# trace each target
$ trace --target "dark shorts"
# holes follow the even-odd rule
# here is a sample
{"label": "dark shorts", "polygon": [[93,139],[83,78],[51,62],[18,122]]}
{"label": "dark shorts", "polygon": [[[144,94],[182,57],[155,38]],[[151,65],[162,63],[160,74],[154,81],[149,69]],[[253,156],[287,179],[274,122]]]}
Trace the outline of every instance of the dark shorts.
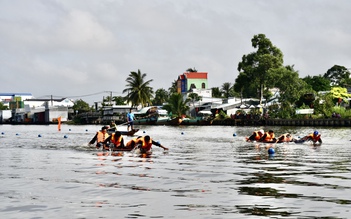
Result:
{"label": "dark shorts", "polygon": [[134,121],[132,121],[128,123],[128,126],[133,126],[134,125]]}

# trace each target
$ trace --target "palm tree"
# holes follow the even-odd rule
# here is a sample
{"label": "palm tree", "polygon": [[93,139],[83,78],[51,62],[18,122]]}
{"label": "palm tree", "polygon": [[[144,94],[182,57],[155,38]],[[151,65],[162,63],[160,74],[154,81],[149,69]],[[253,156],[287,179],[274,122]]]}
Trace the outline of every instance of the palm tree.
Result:
{"label": "palm tree", "polygon": [[145,80],[146,74],[144,73],[142,74],[138,68],[138,72],[131,72],[126,80],[128,83],[126,86],[127,88],[123,90],[123,93],[128,93],[126,97],[126,101],[131,103],[132,107],[141,105],[142,107],[146,106],[151,103],[151,99],[153,96],[153,92],[154,94],[152,87],[150,87],[150,82],[154,80],[143,81]]}
{"label": "palm tree", "polygon": [[189,98],[184,101],[182,95],[178,93],[173,93],[170,97],[167,104],[164,106],[163,107],[164,109],[168,111],[168,113],[169,113],[173,115],[177,115],[175,116],[180,117],[185,114],[186,114],[186,112],[189,108],[187,105],[188,101],[189,103]]}
{"label": "palm tree", "polygon": [[232,84],[228,82],[227,82],[223,84],[221,90],[221,91],[223,94],[225,98],[231,97],[230,96],[231,91],[232,87]]}
{"label": "palm tree", "polygon": [[[195,101],[199,101],[202,100],[202,97],[200,96],[196,93],[191,93],[188,95],[189,101],[193,102],[192,103],[195,110]],[[196,115],[196,109],[195,111],[195,117]]]}

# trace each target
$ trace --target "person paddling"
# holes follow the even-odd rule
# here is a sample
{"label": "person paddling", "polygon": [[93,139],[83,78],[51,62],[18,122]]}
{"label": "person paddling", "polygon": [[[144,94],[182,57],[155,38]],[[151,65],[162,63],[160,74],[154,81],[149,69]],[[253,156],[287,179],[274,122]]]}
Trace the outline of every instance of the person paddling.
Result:
{"label": "person paddling", "polygon": [[260,139],[259,141],[261,142],[268,143],[275,143],[276,141],[275,135],[273,130],[270,130],[264,134]]}
{"label": "person paddling", "polygon": [[165,150],[169,150],[167,149],[169,148],[165,147],[158,142],[153,141],[150,136],[146,135],[147,136],[138,136],[138,137],[131,140],[126,144],[126,148],[130,148],[133,149],[136,147],[138,147],[140,149],[141,153],[147,153],[151,151],[152,145],[155,145],[164,149]]}
{"label": "person paddling", "polygon": [[321,134],[318,131],[314,131],[314,132],[308,135],[307,135],[297,141],[312,141],[315,146],[317,143],[322,144]]}
{"label": "person paddling", "polygon": [[109,134],[107,132],[107,127],[105,126],[101,128],[101,131],[98,131],[96,134],[89,143],[89,145],[94,144],[96,141],[96,148],[98,148],[99,150],[99,148],[104,146],[105,139],[106,140],[109,136]]}
{"label": "person paddling", "polygon": [[122,136],[121,132],[117,131],[114,133],[113,133],[104,141],[105,149],[108,149],[117,150],[125,147],[124,140],[123,136]]}
{"label": "person paddling", "polygon": [[246,137],[246,141],[249,142],[259,141],[264,134],[264,130],[260,129],[262,130],[254,131],[253,133],[250,137]]}

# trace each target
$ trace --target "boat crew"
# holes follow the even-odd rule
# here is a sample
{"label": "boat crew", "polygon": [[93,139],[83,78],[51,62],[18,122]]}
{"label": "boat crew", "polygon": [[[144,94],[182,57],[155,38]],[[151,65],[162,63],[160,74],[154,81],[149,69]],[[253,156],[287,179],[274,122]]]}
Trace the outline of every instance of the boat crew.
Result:
{"label": "boat crew", "polygon": [[261,142],[270,143],[274,143],[276,142],[275,135],[273,130],[270,130],[264,134],[259,141]]}
{"label": "boat crew", "polygon": [[152,145],[155,145],[164,149],[164,150],[168,150],[169,149],[163,146],[158,142],[153,141],[150,137],[151,136],[145,135],[147,136],[138,136],[138,137],[133,139],[129,141],[126,145],[127,148],[132,148],[137,147],[140,149],[141,153],[146,153],[151,151]]}
{"label": "boat crew", "polygon": [[251,136],[246,138],[247,143],[248,142],[259,141],[264,134],[264,130],[261,129],[261,130],[256,131],[255,130]]}
{"label": "boat crew", "polygon": [[276,139],[276,143],[289,142],[290,142],[294,141],[293,137],[290,133],[286,133],[281,135]]}
{"label": "boat crew", "polygon": [[124,143],[124,139],[120,131],[116,131],[116,132],[111,134],[108,138],[106,138],[104,142],[105,148],[106,149],[110,149],[115,150],[119,148],[123,148],[125,147]]}
{"label": "boat crew", "polygon": [[318,131],[314,131],[314,132],[301,138],[301,140],[306,141],[311,141],[314,143],[312,144],[317,144],[317,141],[320,145],[322,142],[321,135]]}
{"label": "boat crew", "polygon": [[98,149],[102,147],[104,147],[104,143],[105,141],[109,136],[109,134],[107,132],[107,127],[105,126],[101,128],[101,131],[98,131],[96,134],[89,143],[90,145],[95,143],[96,141],[96,148],[98,148]]}

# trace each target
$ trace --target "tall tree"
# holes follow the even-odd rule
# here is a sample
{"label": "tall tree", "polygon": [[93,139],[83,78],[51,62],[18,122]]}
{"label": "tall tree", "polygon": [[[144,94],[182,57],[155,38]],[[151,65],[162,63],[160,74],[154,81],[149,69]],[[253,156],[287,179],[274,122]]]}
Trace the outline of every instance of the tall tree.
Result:
{"label": "tall tree", "polygon": [[86,112],[90,111],[91,108],[90,108],[89,104],[81,99],[74,101],[74,104],[72,108],[75,112],[75,113],[79,113]]}
{"label": "tall tree", "polygon": [[114,96],[113,95],[112,100],[115,104],[116,105],[126,105],[125,102],[124,98],[120,96]]}
{"label": "tall tree", "polygon": [[189,98],[184,101],[182,95],[178,93],[173,93],[170,97],[167,104],[164,105],[163,108],[173,115],[180,117],[184,114],[186,114],[186,113],[189,108],[187,105],[188,101],[189,103]]}
{"label": "tall tree", "polygon": [[342,80],[346,80],[350,78],[350,72],[346,67],[337,65],[335,65],[327,71],[323,76],[324,77],[330,80],[331,85],[334,86],[338,86],[341,84]]}
{"label": "tall tree", "polygon": [[221,91],[225,98],[229,98],[230,97],[232,92],[231,93],[232,85],[230,82],[226,82],[222,84]]}
{"label": "tall tree", "polygon": [[211,87],[212,93],[212,97],[217,98],[221,98],[222,96],[222,94],[219,88],[220,87],[213,87],[212,89]]}
{"label": "tall tree", "polygon": [[[192,102],[193,106],[194,110],[195,108],[195,102],[202,100],[202,97],[200,96],[196,93],[190,93],[188,96],[189,100]],[[196,109],[195,111],[195,117],[196,115]]]}
{"label": "tall tree", "polygon": [[147,81],[145,81],[146,75],[145,73],[141,73],[139,69],[138,72],[131,72],[126,80],[127,84],[126,86],[127,88],[123,90],[123,93],[127,93],[126,98],[127,102],[130,102],[132,105],[132,107],[141,105],[142,107],[146,106],[151,103],[151,99],[153,96],[153,90],[151,86],[150,88],[150,84],[153,80],[152,79]]}
{"label": "tall tree", "polygon": [[167,91],[165,89],[161,88],[157,90],[156,90],[155,94],[155,98],[152,101],[153,105],[159,105],[159,106],[168,101],[169,95]]}
{"label": "tall tree", "polygon": [[239,75],[243,74],[247,81],[254,85],[259,92],[260,103],[262,103],[263,93],[265,89],[274,87],[275,83],[275,71],[271,71],[277,68],[282,67],[283,61],[283,55],[281,51],[275,46],[272,43],[264,34],[258,34],[253,37],[251,41],[254,48],[257,48],[257,51],[243,56],[241,62],[239,62],[238,67]]}
{"label": "tall tree", "polygon": [[298,71],[294,70],[293,66],[285,66],[287,67],[283,67],[276,69],[275,70],[277,75],[279,75],[280,76],[275,79],[277,80],[276,87],[280,89],[279,95],[279,99],[281,103],[285,103],[287,105],[292,105],[300,99],[302,95],[306,94],[307,93],[313,93],[313,92],[310,86],[303,80],[299,78],[299,76]]}
{"label": "tall tree", "polygon": [[177,82],[178,84],[177,80],[174,80],[172,83],[171,87],[168,88],[168,91],[169,95],[174,94],[172,93],[177,93],[177,87],[178,89]]}
{"label": "tall tree", "polygon": [[316,76],[312,76],[314,77],[307,75],[309,76],[304,77],[303,79],[307,84],[311,86],[313,90],[317,92],[322,91],[329,91],[331,88],[330,84],[330,80],[320,75]]}

